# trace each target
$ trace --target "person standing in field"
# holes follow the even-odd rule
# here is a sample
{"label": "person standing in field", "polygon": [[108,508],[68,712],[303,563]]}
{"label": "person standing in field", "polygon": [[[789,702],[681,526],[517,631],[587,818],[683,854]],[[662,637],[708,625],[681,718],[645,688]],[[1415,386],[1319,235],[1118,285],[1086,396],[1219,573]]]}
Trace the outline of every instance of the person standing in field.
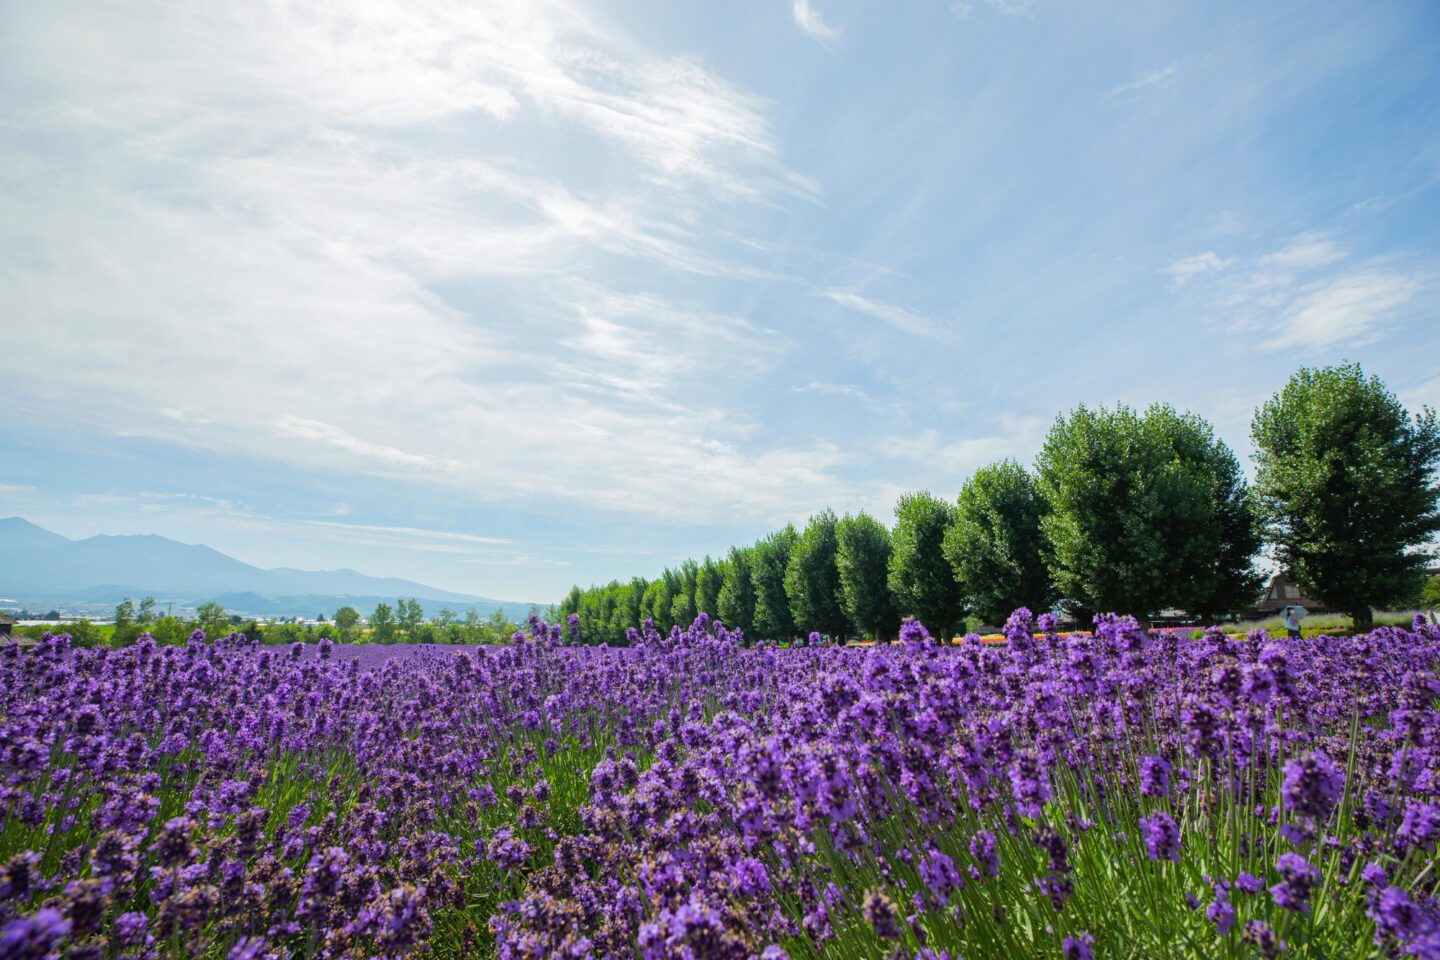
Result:
{"label": "person standing in field", "polygon": [[1299,621],[1294,612],[1293,607],[1286,607],[1284,615],[1284,626],[1287,632],[1288,637],[1294,639],[1301,639],[1301,634]]}

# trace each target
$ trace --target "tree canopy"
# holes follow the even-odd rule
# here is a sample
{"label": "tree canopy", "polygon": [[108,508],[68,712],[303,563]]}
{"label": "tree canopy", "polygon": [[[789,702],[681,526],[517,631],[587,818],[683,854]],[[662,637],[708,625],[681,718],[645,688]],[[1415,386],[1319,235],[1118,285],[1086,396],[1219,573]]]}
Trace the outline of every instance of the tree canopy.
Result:
{"label": "tree canopy", "polygon": [[1282,390],[1258,409],[1252,423],[1258,502],[1267,540],[1301,589],[1328,604],[1350,612],[1357,629],[1369,628],[1372,608],[1414,598],[1430,556],[1421,549],[1440,528],[1435,468],[1440,462],[1440,431],[1434,410],[1427,408],[1412,416],[1375,376],[1367,378],[1358,364],[1297,371]]}
{"label": "tree canopy", "polygon": [[851,624],[843,608],[837,563],[836,515],[828,509],[812,517],[791,550],[786,569],[785,586],[794,625],[799,633],[817,632],[834,637],[848,635]]}
{"label": "tree canopy", "polygon": [[896,505],[896,525],[892,535],[887,581],[899,613],[903,616],[915,617],[933,631],[947,638],[959,624],[965,612],[961,591],[943,551],[945,532],[953,519],[954,507],[926,491],[903,494]]}
{"label": "tree canopy", "polygon": [[1002,625],[1013,611],[1024,606],[1038,613],[1049,610],[1056,598],[1042,549],[1040,523],[1047,509],[1031,474],[1011,459],[978,469],[965,483],[958,496],[954,519],[944,534],[943,551],[960,586],[967,608],[987,624]]}
{"label": "tree canopy", "polygon": [[726,562],[718,602],[719,615],[727,626],[741,630],[746,637],[754,636],[755,590],[751,572],[752,552],[750,548],[732,547]]}
{"label": "tree canopy", "polygon": [[1203,419],[1157,403],[1141,414],[1123,406],[1091,409],[1083,405],[1056,420],[1037,460],[1038,490],[1050,508],[1041,521],[1052,579],[1072,608],[1086,612],[1117,611],[1148,617],[1168,607],[1210,613],[1253,599],[1261,583],[1250,562],[1259,544],[1246,488],[1235,457]]}
{"label": "tree canopy", "polygon": [[795,627],[785,587],[785,577],[791,551],[799,537],[793,526],[788,524],[784,528],[757,542],[753,549],[751,571],[755,592],[755,604],[754,619],[757,632],[769,639],[787,639],[795,635]]}
{"label": "tree canopy", "polygon": [[854,516],[847,515],[836,523],[836,562],[842,607],[850,621],[880,642],[894,635],[898,619],[888,584],[888,572],[891,549],[890,534],[886,527],[873,517],[863,511]]}

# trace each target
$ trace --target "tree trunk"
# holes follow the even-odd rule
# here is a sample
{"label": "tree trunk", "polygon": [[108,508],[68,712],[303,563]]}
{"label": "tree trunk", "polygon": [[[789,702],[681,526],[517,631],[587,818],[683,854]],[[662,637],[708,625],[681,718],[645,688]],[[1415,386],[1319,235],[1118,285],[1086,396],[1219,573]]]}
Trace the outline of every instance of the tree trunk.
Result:
{"label": "tree trunk", "polygon": [[1369,632],[1373,626],[1373,614],[1371,608],[1366,605],[1351,612],[1353,631],[1354,634]]}

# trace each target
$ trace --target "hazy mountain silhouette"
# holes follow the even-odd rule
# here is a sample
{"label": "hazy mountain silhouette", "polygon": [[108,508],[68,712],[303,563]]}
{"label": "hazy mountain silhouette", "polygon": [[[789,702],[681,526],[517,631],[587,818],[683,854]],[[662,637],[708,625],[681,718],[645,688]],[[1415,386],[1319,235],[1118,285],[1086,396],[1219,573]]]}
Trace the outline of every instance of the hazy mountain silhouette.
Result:
{"label": "hazy mountain silhouette", "polygon": [[263,569],[237,560],[207,546],[186,544],[156,535],[100,535],[73,541],[18,517],[0,519],[0,597],[24,601],[104,603],[145,596],[176,602],[217,600],[236,613],[311,616],[347,603],[358,607],[403,596],[418,598],[430,613],[444,604],[461,611],[472,607],[484,613],[503,605],[513,616],[523,613],[530,604],[457,593],[398,578],[368,576],[353,570],[306,571],[288,568]]}

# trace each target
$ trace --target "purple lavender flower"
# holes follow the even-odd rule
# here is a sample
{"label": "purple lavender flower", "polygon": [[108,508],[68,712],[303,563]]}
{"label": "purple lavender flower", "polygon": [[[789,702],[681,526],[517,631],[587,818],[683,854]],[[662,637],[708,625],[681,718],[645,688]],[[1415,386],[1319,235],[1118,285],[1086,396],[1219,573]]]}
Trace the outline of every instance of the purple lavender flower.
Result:
{"label": "purple lavender flower", "polygon": [[1274,960],[1279,954],[1287,949],[1285,942],[1279,938],[1268,924],[1258,920],[1247,921],[1243,936],[1244,940],[1256,946],[1263,960]]}
{"label": "purple lavender flower", "polygon": [[1147,856],[1152,861],[1166,860],[1178,862],[1180,857],[1180,830],[1173,818],[1166,812],[1162,810],[1140,820],[1140,825]]}
{"label": "purple lavender flower", "polygon": [[1377,946],[1383,945],[1388,938],[1403,944],[1434,933],[1437,925],[1435,920],[1403,890],[1394,886],[1387,886],[1372,902],[1367,912],[1376,925],[1374,939]]}
{"label": "purple lavender flower", "polygon": [[1287,809],[1318,824],[1326,820],[1342,796],[1344,787],[1344,775],[1326,755],[1316,750],[1285,763],[1281,797]]}
{"label": "purple lavender flower", "polygon": [[1039,816],[1041,807],[1051,799],[1051,793],[1045,769],[1037,756],[1033,752],[1019,752],[1010,767],[1009,776],[1017,804],[1025,815],[1033,817]]}
{"label": "purple lavender flower", "polygon": [[937,901],[942,905],[947,905],[950,891],[963,889],[963,881],[953,860],[939,849],[932,848],[919,865],[919,872],[923,881]]}
{"label": "purple lavender flower", "polygon": [[0,956],[9,960],[39,960],[56,956],[55,947],[58,942],[69,934],[71,925],[56,909],[42,908],[29,917],[9,921],[0,930]]}
{"label": "purple lavender flower", "polygon": [[999,875],[999,863],[996,848],[996,836],[988,830],[979,830],[970,840],[968,849],[972,857],[982,866],[984,875],[993,878]]}
{"label": "purple lavender flower", "polygon": [[39,855],[31,851],[25,851],[14,855],[0,868],[0,903],[11,899],[20,900],[28,898],[38,878],[36,871],[40,860]]}
{"label": "purple lavender flower", "polygon": [[1234,887],[1242,892],[1253,895],[1261,892],[1264,888],[1264,884],[1261,879],[1247,872],[1242,872],[1235,878]]}
{"label": "purple lavender flower", "polygon": [[1093,950],[1094,938],[1087,932],[1083,931],[1073,936],[1066,936],[1062,942],[1062,955],[1065,960],[1093,960]]}
{"label": "purple lavender flower", "polygon": [[261,936],[241,937],[230,950],[227,955],[227,960],[266,960],[275,955],[266,949],[267,945],[265,937]]}
{"label": "purple lavender flower", "polygon": [[1407,805],[1401,824],[1396,833],[1396,843],[1398,848],[1403,851],[1417,848],[1432,852],[1437,839],[1440,835],[1440,806],[1412,799]]}
{"label": "purple lavender flower", "polygon": [[1206,916],[1215,926],[1217,933],[1221,936],[1228,935],[1233,928],[1236,921],[1235,910],[1228,900],[1218,896],[1206,907]]}
{"label": "purple lavender flower", "polygon": [[871,890],[865,894],[862,904],[862,915],[876,935],[884,940],[897,940],[901,935],[898,911],[893,901],[881,891]]}
{"label": "purple lavender flower", "polygon": [[1284,909],[1302,913],[1309,913],[1312,889],[1320,882],[1321,876],[1318,870],[1303,857],[1293,852],[1288,852],[1278,857],[1277,870],[1282,878],[1281,882],[1270,887],[1270,891],[1276,905]]}
{"label": "purple lavender flower", "polygon": [[[486,849],[490,859],[498,865],[508,870],[516,869],[523,865],[529,857],[530,851],[528,844],[522,839],[514,836],[510,828],[502,827],[495,831]],[[477,845],[481,842],[476,840]]]}
{"label": "purple lavender flower", "polygon": [[148,919],[144,914],[137,912],[125,912],[116,917],[112,924],[112,935],[119,945],[126,947],[139,945],[145,941]]}
{"label": "purple lavender flower", "polygon": [[1143,796],[1161,798],[1169,797],[1170,788],[1170,764],[1160,756],[1147,755],[1141,758],[1139,767],[1140,791]]}

